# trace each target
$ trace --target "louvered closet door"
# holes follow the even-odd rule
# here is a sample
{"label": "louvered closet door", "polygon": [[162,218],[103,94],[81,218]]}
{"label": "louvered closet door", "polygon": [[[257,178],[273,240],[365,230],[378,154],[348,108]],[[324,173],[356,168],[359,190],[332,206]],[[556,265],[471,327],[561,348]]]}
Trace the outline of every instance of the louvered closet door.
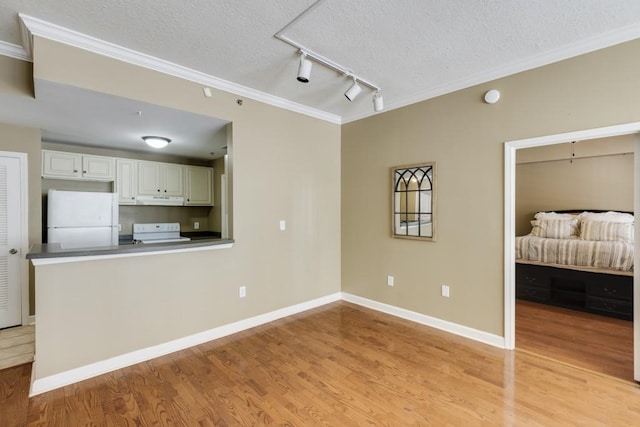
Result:
{"label": "louvered closet door", "polygon": [[20,214],[20,193],[21,189],[20,174],[20,162],[18,158],[0,156],[0,329],[21,324],[20,266],[22,256],[20,242],[21,219]]}

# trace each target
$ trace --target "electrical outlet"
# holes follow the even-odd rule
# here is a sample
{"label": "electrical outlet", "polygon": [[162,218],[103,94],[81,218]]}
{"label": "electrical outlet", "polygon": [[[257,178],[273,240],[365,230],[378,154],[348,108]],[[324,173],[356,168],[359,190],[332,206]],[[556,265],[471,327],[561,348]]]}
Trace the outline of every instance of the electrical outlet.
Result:
{"label": "electrical outlet", "polygon": [[246,286],[241,286],[239,289],[239,297],[241,298],[245,298],[246,296]]}
{"label": "electrical outlet", "polygon": [[280,220],[280,224],[279,224],[281,232],[282,230],[283,232],[286,228],[286,221],[284,220]]}
{"label": "electrical outlet", "polygon": [[194,229],[196,229],[196,230],[200,228],[200,226],[199,222],[195,221],[197,222],[194,222]]}
{"label": "electrical outlet", "polygon": [[449,298],[450,296],[450,289],[449,285],[444,284],[443,286],[442,284],[442,292],[441,292],[443,297],[445,297]]}
{"label": "electrical outlet", "polygon": [[387,285],[392,287],[393,285],[394,287],[394,276],[387,276]]}

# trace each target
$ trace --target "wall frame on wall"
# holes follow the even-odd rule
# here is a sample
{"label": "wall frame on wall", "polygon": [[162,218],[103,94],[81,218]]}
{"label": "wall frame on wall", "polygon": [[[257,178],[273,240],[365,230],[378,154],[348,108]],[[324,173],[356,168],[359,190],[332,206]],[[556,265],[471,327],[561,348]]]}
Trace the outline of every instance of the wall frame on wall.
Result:
{"label": "wall frame on wall", "polygon": [[392,237],[400,238],[431,241],[435,241],[436,231],[436,162],[424,162],[422,163],[392,167]]}

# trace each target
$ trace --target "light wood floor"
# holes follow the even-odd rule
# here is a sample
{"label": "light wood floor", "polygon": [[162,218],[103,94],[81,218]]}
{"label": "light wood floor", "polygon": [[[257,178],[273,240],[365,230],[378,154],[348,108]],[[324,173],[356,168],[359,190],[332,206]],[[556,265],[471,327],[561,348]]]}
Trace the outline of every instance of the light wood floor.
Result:
{"label": "light wood floor", "polygon": [[33,361],[34,351],[34,326],[30,325],[4,329],[0,330],[0,369],[3,369]]}
{"label": "light wood floor", "polygon": [[579,367],[630,381],[633,381],[633,322],[531,302],[516,300],[516,348],[542,355]]}
{"label": "light wood floor", "polygon": [[443,426],[556,425],[640,425],[640,389],[637,385],[552,362],[521,351],[505,351],[343,302],[339,302],[212,342],[123,369],[27,400],[29,364],[0,371],[0,413],[8,425],[31,426],[125,425],[236,426],[272,424],[294,426],[331,425],[335,426],[378,425],[400,426],[423,425]]}

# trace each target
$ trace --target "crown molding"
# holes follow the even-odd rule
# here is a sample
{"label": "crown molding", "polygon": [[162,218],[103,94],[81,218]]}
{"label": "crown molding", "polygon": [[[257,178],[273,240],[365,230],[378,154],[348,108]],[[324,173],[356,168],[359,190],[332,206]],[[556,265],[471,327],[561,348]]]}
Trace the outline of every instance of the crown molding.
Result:
{"label": "crown molding", "polygon": [[310,107],[224,80],[159,58],[133,50],[44,21],[21,13],[19,17],[22,27],[29,33],[26,37],[23,31],[23,38],[30,46],[34,35],[128,63],[207,86],[248,98],[267,104],[322,120],[337,124],[343,123],[340,116]]}
{"label": "crown molding", "polygon": [[443,95],[508,76],[640,38],[640,24],[635,24],[592,37],[566,46],[509,63],[472,76],[415,93],[410,96],[394,101],[386,95],[384,112],[365,112],[341,116],[310,107],[240,85],[158,58],[108,42],[23,14],[19,14],[24,47],[0,41],[0,54],[32,62],[31,51],[33,35],[38,36],[142,67],[242,96],[274,106],[336,124],[343,124],[359,120]]}
{"label": "crown molding", "polygon": [[[388,96],[385,96],[385,112],[423,101],[460,90],[547,65],[640,38],[640,24],[635,24],[605,33],[549,51],[512,62],[503,66],[497,67],[478,74],[419,92],[403,99],[389,102]],[[342,122],[347,123],[366,118],[380,113],[366,113],[344,116]]]}
{"label": "crown molding", "polygon": [[0,40],[0,55],[1,55],[21,60],[29,62],[33,62],[30,53],[28,52],[21,46]]}

